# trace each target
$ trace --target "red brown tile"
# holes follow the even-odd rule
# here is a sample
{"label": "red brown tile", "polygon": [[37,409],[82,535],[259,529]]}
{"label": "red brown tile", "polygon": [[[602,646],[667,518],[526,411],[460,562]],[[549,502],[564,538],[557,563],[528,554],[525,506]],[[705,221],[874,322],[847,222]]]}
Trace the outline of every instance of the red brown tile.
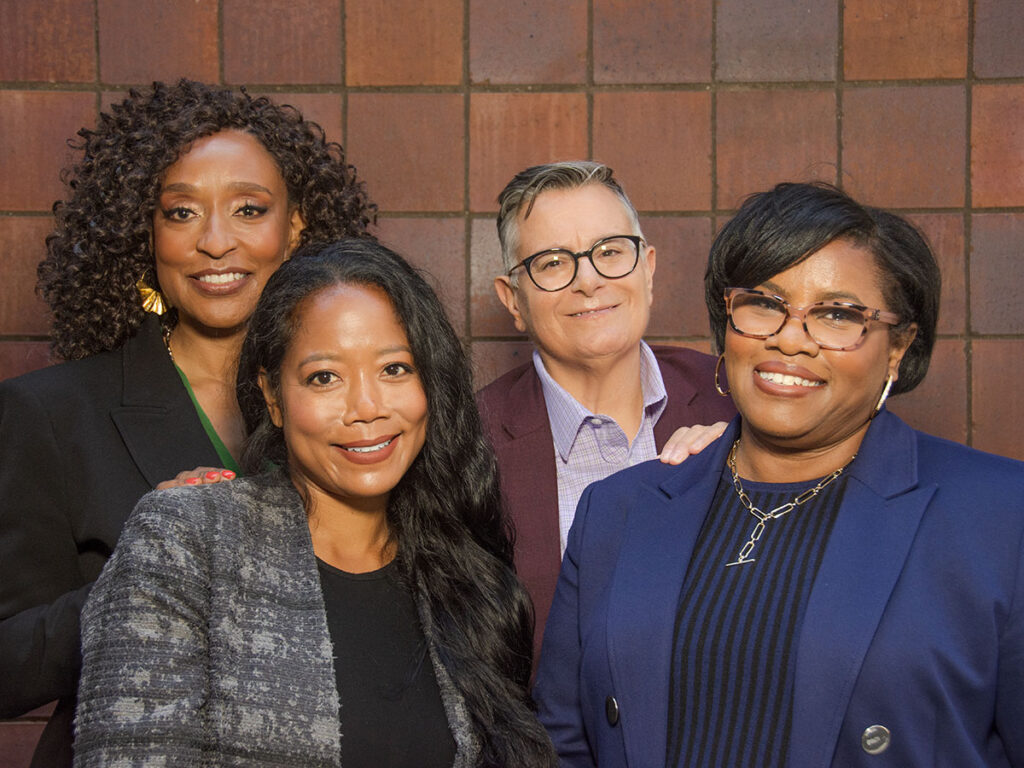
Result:
{"label": "red brown tile", "polygon": [[704,297],[703,276],[711,241],[711,223],[708,217],[643,217],[641,225],[648,242],[656,248],[656,264],[651,317],[647,330],[647,336],[675,338],[684,337],[707,337],[709,333],[708,317]]}
{"label": "red brown tile", "polygon": [[473,336],[522,336],[515,327],[511,316],[497,297],[493,284],[495,277],[503,272],[501,252],[494,219],[477,217],[471,220],[470,273],[470,331]]}
{"label": "red brown tile", "polygon": [[481,93],[470,96],[470,157],[469,180],[470,207],[471,211],[497,211],[496,197],[514,175],[529,166],[555,161],[586,158],[587,154],[587,113],[586,96],[575,93]]}
{"label": "red brown tile", "polygon": [[466,336],[466,261],[465,224],[463,218],[409,218],[381,217],[378,221],[378,236],[381,242],[404,257],[412,264],[423,271],[426,278],[444,305],[452,325],[460,336]]}
{"label": "red brown tile", "polygon": [[928,373],[924,381],[911,392],[891,398],[886,406],[916,429],[951,440],[962,442],[967,442],[967,367],[964,341],[957,339],[940,339],[935,345]]}
{"label": "red brown tile", "polygon": [[83,126],[96,124],[95,95],[88,93],[0,91],[0,178],[0,209],[19,211],[48,211],[55,200],[63,195],[64,189],[60,181],[60,172],[73,155],[66,142]]}
{"label": "red brown tile", "polygon": [[113,105],[121,103],[129,97],[129,90],[112,90],[110,91],[100,91],[100,111],[105,112],[109,114]]}
{"label": "red brown tile", "polygon": [[833,81],[836,75],[836,55],[838,36],[838,19],[835,3],[810,3],[793,0],[719,0],[716,4],[716,75],[718,79],[728,81]]}
{"label": "red brown tile", "polygon": [[698,91],[632,92],[600,93],[594,95],[594,127],[593,148],[594,158],[612,166],[637,209],[647,211],[686,210],[710,210],[711,149],[710,94]]}
{"label": "red brown tile", "polygon": [[900,0],[844,0],[844,75],[847,80],[883,80],[966,77],[967,68],[969,11],[968,0],[945,0],[941,2],[911,3]]}
{"label": "red brown tile", "polygon": [[420,0],[362,0],[345,4],[346,78],[348,85],[432,85],[457,84],[462,81],[463,59],[463,0],[434,0],[426,4]]}
{"label": "red brown tile", "polygon": [[340,93],[296,93],[292,92],[282,93],[261,93],[276,104],[289,105],[299,110],[304,119],[315,122],[323,129],[328,140],[343,144],[343,114],[342,97]]}
{"label": "red brown tile", "polygon": [[973,88],[972,102],[971,169],[972,201],[975,207],[1017,206],[1024,205],[1024,119],[1024,84],[979,86]]}
{"label": "red brown tile", "polygon": [[913,214],[906,217],[920,229],[925,236],[937,260],[942,277],[942,286],[938,334],[962,334],[966,332],[966,272],[967,260],[965,254],[964,221],[962,214]]}
{"label": "red brown tile", "polygon": [[970,267],[971,329],[974,333],[995,334],[1024,334],[1024,317],[1021,312],[1022,304],[1021,288],[1024,284],[1024,260],[1021,255],[1024,244],[1024,213],[992,213],[972,215]]}
{"label": "red brown tile", "polygon": [[687,341],[667,340],[647,339],[649,344],[659,344],[690,349],[706,354],[713,354],[711,347],[710,341],[697,341],[691,340]]}
{"label": "red brown tile", "polygon": [[51,217],[33,217],[11,216],[0,218],[0,253],[4,254],[0,262],[0,285],[4,286],[0,294],[0,334],[21,335],[47,335],[49,328],[48,311],[44,303],[35,295],[36,267],[45,254],[45,236],[54,228]]}
{"label": "red brown tile", "polygon": [[1024,375],[1024,339],[974,340],[972,363],[972,445],[980,449],[1024,461],[1024,441],[1021,437],[1020,425],[1024,422],[1024,392],[1018,383]]}
{"label": "red brown tile", "polygon": [[917,86],[905,87],[850,88],[843,95],[843,185],[862,202],[885,207],[956,207],[964,205],[965,129],[966,98],[961,86]]}
{"label": "red brown tile", "polygon": [[1024,4],[1017,0],[974,0],[974,25],[973,70],[978,77],[1024,77],[1024,47],[1020,44],[1024,36]]}
{"label": "red brown tile", "polygon": [[163,0],[98,0],[99,46],[101,80],[110,83],[149,83],[155,80],[175,81],[182,77],[205,81],[219,80],[218,15],[217,2],[168,3]]}
{"label": "red brown tile", "polygon": [[593,4],[593,52],[594,82],[599,83],[676,83],[709,81],[711,73],[711,2],[680,3],[675,0],[651,0],[641,3],[630,0],[595,0]]}
{"label": "red brown tile", "polygon": [[[41,341],[6,341],[0,340],[0,380],[11,378],[39,369],[46,367],[52,363],[49,353],[49,343]],[[0,753],[10,757],[10,742],[3,738],[5,724],[0,724]],[[34,748],[35,741],[28,739],[30,743],[29,756]],[[27,759],[23,765],[28,765]]]}
{"label": "red brown tile", "polygon": [[354,93],[348,99],[348,156],[366,180],[372,196],[383,211],[461,211],[464,206],[464,102],[461,94],[401,93]]}
{"label": "red brown tile", "polygon": [[222,0],[223,68],[225,81],[231,83],[335,84],[342,82],[341,25],[341,6],[337,3],[326,3],[319,0],[291,0],[287,3],[255,4],[246,0]]}
{"label": "red brown tile", "polygon": [[746,195],[771,188],[780,181],[800,181],[823,180],[835,183],[837,166],[836,100],[832,91],[752,90],[720,92],[717,99],[716,133],[717,186],[716,207],[722,209],[737,209]]}
{"label": "red brown tile", "polygon": [[0,0],[0,81],[90,82],[95,78],[95,49],[92,24],[93,0],[49,0],[45,2],[25,2],[21,0]]}
{"label": "red brown tile", "polygon": [[585,81],[587,68],[587,0],[564,0],[554,3],[543,0],[521,0],[513,4],[502,0],[469,0],[469,64],[471,81],[475,83],[507,83],[530,84],[581,83]]}
{"label": "red brown tile", "polygon": [[474,375],[474,388],[480,389],[514,367],[531,362],[533,347],[529,341],[473,341],[471,345],[472,360]]}

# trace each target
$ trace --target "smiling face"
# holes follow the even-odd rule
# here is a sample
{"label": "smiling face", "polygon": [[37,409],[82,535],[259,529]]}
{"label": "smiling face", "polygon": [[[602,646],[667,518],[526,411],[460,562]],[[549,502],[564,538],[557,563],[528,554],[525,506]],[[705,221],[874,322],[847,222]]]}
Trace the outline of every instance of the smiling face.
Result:
{"label": "smiling face", "polygon": [[[630,275],[617,279],[604,278],[597,273],[588,259],[580,260],[576,278],[568,288],[548,293],[537,288],[522,270],[517,270],[517,285],[513,287],[508,277],[500,276],[494,282],[499,297],[512,316],[518,329],[529,334],[550,372],[561,366],[572,368],[620,358],[636,350],[648,324],[652,299],[652,278],[655,267],[655,250],[643,243],[639,263]],[[613,191],[599,184],[589,184],[573,189],[553,189],[542,192],[536,197],[529,218],[518,217],[518,262],[540,251],[553,248],[565,248],[575,252],[585,251],[603,238],[618,235],[638,234],[627,209]]]}
{"label": "smiling face", "polygon": [[[835,448],[849,456],[856,451],[888,375],[897,376],[899,364],[914,334],[893,334],[885,323],[869,322],[862,346],[850,351],[822,350],[805,332],[800,322],[790,317],[778,333],[765,339],[746,338],[727,327],[725,338],[725,363],[732,397],[742,415],[744,435],[781,449],[820,451]],[[792,306],[806,306],[819,301],[840,300],[888,311],[875,260],[870,252],[842,240],[829,243],[805,260],[755,287],[782,297]]]}
{"label": "smiling face", "polygon": [[283,428],[293,482],[308,493],[318,511],[341,507],[376,512],[385,512],[389,492],[398,484],[423,447],[427,425],[427,399],[415,366],[407,337],[388,297],[379,288],[341,283],[306,298],[297,308],[297,329],[282,360],[279,391],[273,392],[263,375],[260,381],[274,425]]}
{"label": "smiling face", "polygon": [[298,212],[289,203],[286,185],[275,162],[257,138],[243,131],[227,130],[200,139],[165,172],[153,220],[153,240],[157,279],[168,304],[178,309],[178,323],[211,334],[241,331],[250,317],[266,281],[296,245],[303,225]]}

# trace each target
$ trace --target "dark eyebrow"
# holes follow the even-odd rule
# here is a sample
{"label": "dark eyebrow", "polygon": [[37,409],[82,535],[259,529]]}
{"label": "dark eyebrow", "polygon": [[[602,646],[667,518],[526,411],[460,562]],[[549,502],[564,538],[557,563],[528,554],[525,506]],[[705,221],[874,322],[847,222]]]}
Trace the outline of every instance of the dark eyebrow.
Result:
{"label": "dark eyebrow", "polygon": [[[231,182],[228,187],[233,191],[243,193],[260,193],[270,195],[274,194],[271,190],[260,184],[253,182]],[[197,192],[197,186],[183,182],[176,183],[168,184],[161,188],[160,194],[171,193],[182,193],[191,194]]]}
{"label": "dark eyebrow", "polygon": [[[343,359],[334,353],[317,351],[312,353],[303,359],[299,361],[298,365],[302,366],[319,361],[326,361],[333,362]],[[407,346],[395,346],[376,350],[379,356],[386,356],[395,354],[401,352],[405,352],[411,356],[411,349]]]}

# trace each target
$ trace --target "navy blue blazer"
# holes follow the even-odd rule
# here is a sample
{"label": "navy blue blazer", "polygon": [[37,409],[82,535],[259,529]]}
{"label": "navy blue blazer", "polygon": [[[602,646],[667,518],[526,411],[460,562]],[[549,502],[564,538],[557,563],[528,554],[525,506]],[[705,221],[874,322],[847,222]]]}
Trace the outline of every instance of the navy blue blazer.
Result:
{"label": "navy blue blazer", "polygon": [[[849,468],[846,492],[809,600],[798,637],[789,766],[803,768],[822,766],[951,766],[1024,766],[1024,464],[916,432],[885,410],[871,424],[857,458]],[[673,618],[690,556],[738,428],[735,420],[721,441],[676,468],[650,461],[589,486],[579,502],[546,631],[535,693],[542,717],[565,766],[662,766],[665,760]],[[871,725],[884,725],[892,733],[889,747],[878,755],[867,754],[860,739]],[[619,710],[614,726],[605,710],[611,696]]]}

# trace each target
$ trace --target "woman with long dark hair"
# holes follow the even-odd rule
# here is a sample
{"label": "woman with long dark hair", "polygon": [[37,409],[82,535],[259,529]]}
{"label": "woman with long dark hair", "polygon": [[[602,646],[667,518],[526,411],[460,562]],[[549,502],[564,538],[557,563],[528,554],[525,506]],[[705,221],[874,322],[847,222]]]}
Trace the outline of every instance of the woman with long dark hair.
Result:
{"label": "woman with long dark hair", "polygon": [[395,253],[364,240],[303,248],[270,279],[251,321],[239,364],[238,397],[249,433],[244,465],[269,471],[227,483],[153,493],[141,500],[85,609],[83,636],[84,665],[77,721],[76,766],[173,760],[214,765],[477,766],[553,766],[552,746],[535,718],[527,690],[531,664],[531,608],[515,575],[494,461],[475,408],[468,362],[442,307],[424,280]]}
{"label": "woman with long dark hair", "polygon": [[292,109],[230,89],[184,81],[135,91],[101,115],[97,127],[79,131],[79,161],[67,170],[68,193],[54,208],[56,229],[47,239],[47,256],[39,267],[39,289],[53,316],[52,346],[66,363],[0,383],[0,686],[0,717],[12,717],[57,699],[57,709],[39,743],[33,765],[51,767],[71,764],[71,725],[79,667],[79,612],[92,584],[113,549],[125,518],[142,495],[157,486],[218,481],[235,473],[245,428],[234,391],[236,361],[247,323],[266,279],[300,244],[364,233],[375,212],[339,145],[326,141],[322,130]]}

